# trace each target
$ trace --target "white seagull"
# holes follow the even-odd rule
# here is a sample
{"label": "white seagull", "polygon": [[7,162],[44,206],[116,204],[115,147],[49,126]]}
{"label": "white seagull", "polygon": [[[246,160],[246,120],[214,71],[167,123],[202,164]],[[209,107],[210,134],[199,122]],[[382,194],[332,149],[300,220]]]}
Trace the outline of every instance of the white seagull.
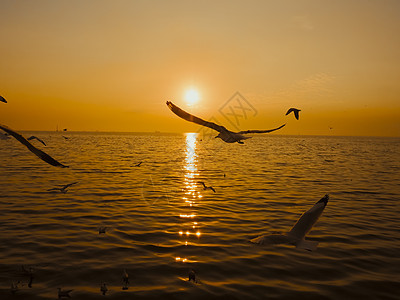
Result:
{"label": "white seagull", "polygon": [[188,121],[204,126],[208,127],[219,132],[219,134],[214,138],[220,138],[224,141],[228,143],[233,143],[238,142],[239,144],[243,144],[242,140],[251,138],[243,134],[256,133],[266,133],[274,131],[279,129],[285,126],[286,124],[280,126],[280,127],[268,130],[250,130],[237,132],[233,132],[228,130],[223,126],[204,120],[188,113],[178,107],[168,100],[166,103],[170,110],[178,116]]}
{"label": "white seagull", "polygon": [[63,186],[59,188],[53,188],[46,190],[49,191],[59,191],[63,193],[66,193],[67,192],[67,188],[73,185],[78,183],[79,182],[74,182]]}
{"label": "white seagull", "polygon": [[317,221],[324,209],[328,202],[329,198],[328,194],[327,194],[322,198],[310,209],[303,214],[288,233],[282,235],[278,234],[260,236],[249,241],[260,245],[285,244],[292,244],[296,246],[296,248],[312,251],[317,248],[318,242],[305,239],[306,234],[310,231],[312,227]]}
{"label": "white seagull", "polygon": [[32,136],[30,137],[26,140],[31,140],[36,139],[37,140],[45,146],[47,146],[45,142],[39,138],[35,136]]}
{"label": "white seagull", "polygon": [[292,112],[293,112],[296,119],[299,120],[299,112],[302,110],[294,108],[289,108],[285,115],[287,115],[291,113]]}
{"label": "white seagull", "polygon": [[31,152],[44,161],[54,166],[65,168],[68,168],[68,166],[62,164],[41,150],[32,145],[27,139],[20,134],[4,125],[0,125],[0,129],[1,129],[7,133],[12,136],[28,148]]}

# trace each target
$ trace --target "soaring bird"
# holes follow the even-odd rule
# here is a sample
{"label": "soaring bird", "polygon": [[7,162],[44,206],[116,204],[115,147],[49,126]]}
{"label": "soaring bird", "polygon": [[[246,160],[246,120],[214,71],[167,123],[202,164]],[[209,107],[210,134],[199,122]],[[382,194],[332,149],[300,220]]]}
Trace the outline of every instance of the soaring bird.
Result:
{"label": "soaring bird", "polygon": [[213,191],[215,193],[216,192],[214,188],[211,186],[206,186],[204,182],[198,182],[198,183],[203,185],[203,190],[208,190],[209,189]]}
{"label": "soaring bird", "polygon": [[59,191],[63,193],[66,193],[67,192],[67,188],[73,185],[78,183],[79,182],[74,182],[63,186],[59,188],[52,188],[47,190],[50,191]]}
{"label": "soaring bird", "polygon": [[47,146],[45,142],[39,138],[35,136],[32,136],[30,137],[26,140],[31,140],[35,139],[42,143],[44,146]]}
{"label": "soaring bird", "polygon": [[68,166],[62,164],[53,158],[49,155],[32,145],[27,139],[20,134],[4,125],[0,125],[0,129],[1,129],[12,136],[25,146],[34,154],[44,161],[54,166],[65,168],[68,168]]}
{"label": "soaring bird", "polygon": [[306,234],[310,231],[313,225],[315,224],[322,213],[328,202],[329,198],[328,194],[327,194],[322,198],[310,209],[303,214],[288,233],[282,235],[278,234],[260,236],[249,241],[260,245],[285,244],[291,244],[296,246],[296,248],[312,251],[317,248],[318,242],[305,239]]}
{"label": "soaring bird", "polygon": [[178,107],[168,100],[166,103],[170,110],[178,116],[188,121],[204,126],[208,127],[219,132],[219,134],[214,138],[220,138],[227,143],[231,143],[238,142],[239,144],[243,144],[242,140],[251,138],[242,134],[257,133],[266,133],[274,131],[279,129],[285,126],[286,124],[280,126],[280,127],[268,130],[250,130],[237,132],[233,132],[228,130],[223,126],[204,120],[188,113]]}
{"label": "soaring bird", "polygon": [[285,115],[287,115],[291,113],[292,112],[294,112],[294,115],[297,120],[299,120],[299,112],[302,110],[294,108],[289,108]]}
{"label": "soaring bird", "polygon": [[0,97],[0,102],[2,102],[7,103],[6,99],[1,96]]}

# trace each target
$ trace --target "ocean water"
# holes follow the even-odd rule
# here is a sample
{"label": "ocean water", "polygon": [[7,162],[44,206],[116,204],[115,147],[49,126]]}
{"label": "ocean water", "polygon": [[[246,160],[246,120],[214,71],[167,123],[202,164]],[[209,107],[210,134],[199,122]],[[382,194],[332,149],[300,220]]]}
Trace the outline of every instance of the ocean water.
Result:
{"label": "ocean water", "polygon": [[[244,145],[224,143],[220,140],[191,134],[182,135],[95,133],[65,133],[45,132],[24,132],[25,137],[34,134],[47,142],[47,147],[32,141],[39,148],[70,167],[62,169],[51,166],[40,160],[14,139],[0,140],[0,299],[57,299],[57,287],[70,290],[73,299],[399,299],[400,283],[400,138],[295,136],[260,135],[245,141]],[[308,235],[309,239],[320,242],[318,248],[312,252],[297,249],[290,245],[260,246],[249,243],[250,239],[262,234],[288,232],[300,215],[328,192],[330,200],[319,220]],[[47,190],[77,181],[64,193]],[[124,268],[129,275],[129,287],[124,291],[122,277]],[[198,283],[188,282],[189,270],[194,270]],[[109,290],[104,297],[100,291],[101,282],[106,282]],[[18,283],[19,290],[13,295],[10,290],[11,282]],[[21,270],[33,268],[33,278],[29,286],[30,277]],[[214,188],[216,192],[202,189],[201,181]],[[106,234],[98,234],[101,226],[107,226]]]}

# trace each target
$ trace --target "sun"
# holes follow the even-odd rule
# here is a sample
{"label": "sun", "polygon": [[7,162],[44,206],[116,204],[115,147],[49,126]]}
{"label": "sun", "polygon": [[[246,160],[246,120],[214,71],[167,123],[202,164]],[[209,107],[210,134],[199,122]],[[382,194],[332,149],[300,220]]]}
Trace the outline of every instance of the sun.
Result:
{"label": "sun", "polygon": [[186,101],[188,105],[192,105],[198,102],[200,98],[198,91],[196,89],[190,88],[192,89],[188,89],[185,93],[185,101]]}

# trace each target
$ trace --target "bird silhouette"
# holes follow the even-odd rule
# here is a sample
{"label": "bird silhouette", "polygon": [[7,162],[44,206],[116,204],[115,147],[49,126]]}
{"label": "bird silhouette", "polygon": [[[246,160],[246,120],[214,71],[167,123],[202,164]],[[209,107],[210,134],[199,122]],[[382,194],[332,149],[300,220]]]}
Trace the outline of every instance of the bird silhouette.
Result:
{"label": "bird silhouette", "polygon": [[204,120],[188,113],[180,108],[169,101],[165,102],[169,108],[173,113],[182,118],[188,121],[204,126],[208,127],[219,132],[219,134],[214,138],[220,138],[224,141],[228,143],[236,143],[243,144],[242,140],[251,138],[243,134],[260,133],[266,133],[274,131],[279,129],[285,126],[286,124],[282,125],[277,128],[266,130],[250,130],[237,132],[233,132],[227,129],[223,126]]}
{"label": "bird silhouette", "polygon": [[203,190],[208,190],[208,189],[213,191],[215,193],[216,192],[214,188],[211,186],[206,186],[204,182],[198,182],[198,183],[203,185]]}
{"label": "bird silhouette", "polygon": [[67,188],[73,185],[78,183],[79,182],[74,182],[63,186],[59,188],[53,188],[46,190],[49,191],[59,191],[63,193],[66,193],[67,192]]}
{"label": "bird silhouette", "polygon": [[36,139],[37,140],[45,146],[47,146],[45,142],[39,138],[35,136],[31,136],[26,140],[31,140]]}
{"label": "bird silhouette", "polygon": [[7,103],[6,99],[1,96],[0,97],[0,102],[2,102]]}
{"label": "bird silhouette", "polygon": [[296,119],[299,120],[299,112],[302,110],[294,108],[289,108],[285,115],[287,115],[291,113],[292,112],[293,112]]}

